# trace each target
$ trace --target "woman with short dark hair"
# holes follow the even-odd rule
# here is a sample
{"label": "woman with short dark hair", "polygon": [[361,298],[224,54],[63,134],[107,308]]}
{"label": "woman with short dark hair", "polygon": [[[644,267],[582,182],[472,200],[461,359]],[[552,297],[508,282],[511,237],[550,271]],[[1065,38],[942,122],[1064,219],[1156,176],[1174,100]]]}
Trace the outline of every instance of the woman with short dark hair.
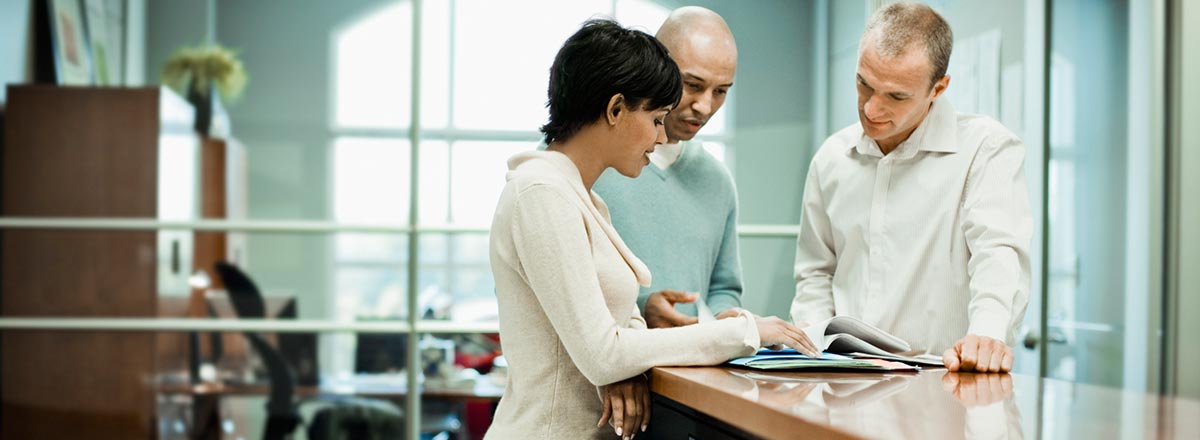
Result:
{"label": "woman with short dark hair", "polygon": [[744,311],[736,317],[678,328],[648,330],[635,304],[640,285],[649,285],[650,271],[626,246],[612,227],[605,204],[590,188],[608,167],[635,178],[649,162],[647,154],[666,139],[662,121],[682,95],[680,72],[666,50],[654,37],[607,20],[590,20],[562,46],[551,68],[548,93],[549,121],[542,129],[548,149],[521,153],[509,159],[509,173],[493,220],[490,239],[491,265],[497,288],[502,349],[509,365],[508,382],[487,438],[537,438],[554,439],[609,438],[613,432],[601,426],[611,416],[616,434],[629,439],[649,422],[649,395],[642,374],[655,365],[711,365],[754,352],[759,346],[785,344],[811,354],[816,350],[801,331],[777,318],[761,318]]}

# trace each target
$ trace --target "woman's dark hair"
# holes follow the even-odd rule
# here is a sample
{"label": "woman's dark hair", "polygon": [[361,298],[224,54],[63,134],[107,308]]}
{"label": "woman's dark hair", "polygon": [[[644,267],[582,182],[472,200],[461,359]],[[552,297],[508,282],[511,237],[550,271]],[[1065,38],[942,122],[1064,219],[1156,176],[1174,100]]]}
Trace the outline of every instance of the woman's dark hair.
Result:
{"label": "woman's dark hair", "polygon": [[603,115],[612,96],[622,93],[627,109],[653,109],[677,105],[682,93],[682,83],[679,69],[664,46],[652,36],[640,31],[624,28],[614,21],[605,19],[594,19],[584,23],[581,29],[567,40],[557,54],[550,71],[548,94],[549,123],[541,127],[546,143],[566,141],[585,126]]}

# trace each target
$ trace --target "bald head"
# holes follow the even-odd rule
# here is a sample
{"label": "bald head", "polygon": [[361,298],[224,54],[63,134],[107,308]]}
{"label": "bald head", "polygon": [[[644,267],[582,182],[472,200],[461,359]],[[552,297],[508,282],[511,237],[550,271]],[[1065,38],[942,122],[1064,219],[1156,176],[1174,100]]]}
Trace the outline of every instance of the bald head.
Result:
{"label": "bald head", "polygon": [[722,17],[716,13],[706,8],[695,6],[686,6],[674,10],[656,33],[656,37],[671,51],[693,49],[716,50],[729,57],[736,63],[737,50],[733,35]]}
{"label": "bald head", "polygon": [[723,104],[728,89],[732,86],[737,64],[737,49],[733,35],[723,18],[711,10],[694,6],[688,6],[674,10],[655,35],[667,48],[680,69],[684,84],[683,97],[678,105],[667,118],[666,129],[669,143],[692,139],[698,131]]}

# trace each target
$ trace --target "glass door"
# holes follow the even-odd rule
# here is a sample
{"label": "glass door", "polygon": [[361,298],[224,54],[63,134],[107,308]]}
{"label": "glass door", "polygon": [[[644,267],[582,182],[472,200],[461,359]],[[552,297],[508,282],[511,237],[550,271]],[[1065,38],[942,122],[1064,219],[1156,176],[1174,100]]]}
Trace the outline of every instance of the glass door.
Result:
{"label": "glass door", "polygon": [[1045,357],[1045,377],[1143,391],[1157,378],[1156,343],[1161,322],[1156,311],[1162,296],[1158,257],[1161,253],[1162,142],[1153,142],[1155,113],[1153,2],[1132,2],[1128,0],[1053,0],[1050,9],[1050,31],[1047,184],[1045,295],[1045,335],[1035,339]]}

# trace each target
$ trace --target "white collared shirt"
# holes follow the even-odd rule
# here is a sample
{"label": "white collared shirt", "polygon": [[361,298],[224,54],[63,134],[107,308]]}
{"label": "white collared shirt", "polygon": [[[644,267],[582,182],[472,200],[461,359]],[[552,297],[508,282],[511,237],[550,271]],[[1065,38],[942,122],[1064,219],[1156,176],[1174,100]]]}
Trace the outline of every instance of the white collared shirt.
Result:
{"label": "white collared shirt", "polygon": [[796,293],[790,312],[794,321],[817,322],[834,315],[854,315],[911,343],[914,349],[939,354],[967,334],[987,336],[1012,344],[1028,303],[1030,283],[1030,249],[1033,227],[1023,166],[1025,145],[1018,137],[994,120],[983,116],[958,114],[945,98],[936,100],[926,118],[907,140],[886,156],[856,123],[829,137],[813,159],[807,177],[795,265]]}
{"label": "white collared shirt", "polygon": [[686,141],[681,141],[673,144],[663,144],[657,145],[654,151],[649,154],[650,161],[661,170],[666,170],[678,160],[682,153]]}

